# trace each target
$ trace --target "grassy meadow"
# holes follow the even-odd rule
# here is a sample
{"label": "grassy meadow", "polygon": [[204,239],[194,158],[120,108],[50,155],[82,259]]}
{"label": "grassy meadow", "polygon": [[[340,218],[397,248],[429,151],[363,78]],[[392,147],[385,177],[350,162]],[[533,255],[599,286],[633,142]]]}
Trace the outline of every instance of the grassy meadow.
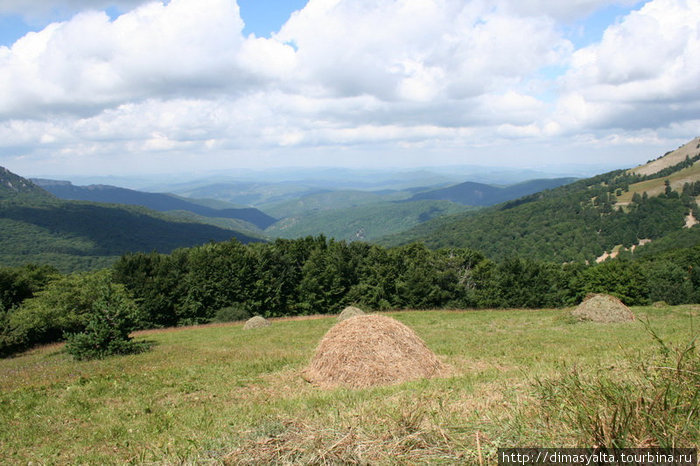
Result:
{"label": "grassy meadow", "polygon": [[[0,457],[8,464],[144,464],[356,463],[361,464],[441,463],[496,464],[496,448],[524,446],[586,446],[616,438],[626,446],[654,444],[655,426],[638,426],[640,393],[653,393],[656,382],[673,373],[692,379],[673,383],[681,391],[697,389],[697,366],[674,371],[678,353],[672,352],[663,360],[663,345],[685,347],[697,332],[699,307],[632,308],[643,321],[615,324],[573,323],[564,310],[408,311],[387,313],[415,330],[424,341],[453,370],[450,377],[361,390],[320,390],[299,377],[320,339],[335,322],[335,317],[277,320],[269,327],[244,332],[240,323],[140,332],[136,338],[153,342],[151,352],[96,361],[74,362],[60,344],[44,347],[0,361]],[[700,438],[697,413],[688,412],[684,393],[666,394],[679,405],[677,423],[666,412],[654,417],[670,420],[662,429],[677,429],[676,446],[696,446]],[[628,400],[632,410],[610,412],[605,400],[595,398],[602,388]],[[697,359],[696,348],[683,356]]]}

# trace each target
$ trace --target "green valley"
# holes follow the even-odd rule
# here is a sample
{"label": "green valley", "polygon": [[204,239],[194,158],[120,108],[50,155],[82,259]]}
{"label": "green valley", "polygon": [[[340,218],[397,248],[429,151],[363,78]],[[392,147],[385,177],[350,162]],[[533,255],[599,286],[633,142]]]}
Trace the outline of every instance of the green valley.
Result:
{"label": "green valley", "polygon": [[264,231],[268,236],[287,238],[295,238],[310,235],[322,234],[340,240],[355,241],[353,240],[372,241],[385,235],[403,231],[433,218],[470,210],[465,206],[447,201],[435,201],[426,200],[407,202],[381,202],[346,208],[328,209],[285,217]]}

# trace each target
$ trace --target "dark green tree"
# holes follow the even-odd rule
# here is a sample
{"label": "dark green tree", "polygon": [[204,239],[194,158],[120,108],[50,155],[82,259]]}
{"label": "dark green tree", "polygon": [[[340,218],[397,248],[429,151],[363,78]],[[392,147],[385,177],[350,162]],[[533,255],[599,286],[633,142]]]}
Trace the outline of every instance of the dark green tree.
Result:
{"label": "dark green tree", "polygon": [[92,359],[100,359],[108,356],[130,354],[140,352],[146,348],[145,344],[136,342],[128,335],[138,326],[139,320],[138,309],[121,286],[106,282],[101,282],[97,290],[97,299],[92,303],[91,310],[84,330],[78,333],[69,333],[65,335],[67,351],[77,360]]}

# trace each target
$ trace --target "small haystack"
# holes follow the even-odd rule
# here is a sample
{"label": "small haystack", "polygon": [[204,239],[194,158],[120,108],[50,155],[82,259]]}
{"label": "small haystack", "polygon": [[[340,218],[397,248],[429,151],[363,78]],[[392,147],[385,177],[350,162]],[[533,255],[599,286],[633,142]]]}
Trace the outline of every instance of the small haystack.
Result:
{"label": "small haystack", "polygon": [[271,323],[264,318],[260,316],[255,316],[247,320],[243,328],[245,330],[253,329],[257,328],[266,327]]}
{"label": "small haystack", "polygon": [[408,327],[392,318],[376,315],[361,315],[344,320],[330,329],[321,341],[311,362],[304,372],[304,377],[307,381],[323,387],[344,386],[350,388],[361,388],[378,385],[394,384],[413,379],[434,377],[447,369],[417,335]]}
{"label": "small haystack", "polygon": [[338,321],[341,322],[352,317],[360,315],[365,315],[364,311],[359,308],[353,306],[349,306],[344,308],[337,318]]}
{"label": "small haystack", "polygon": [[616,297],[604,294],[589,294],[576,309],[572,311],[572,316],[576,317],[578,320],[600,322],[604,323],[634,321],[635,317],[631,310]]}

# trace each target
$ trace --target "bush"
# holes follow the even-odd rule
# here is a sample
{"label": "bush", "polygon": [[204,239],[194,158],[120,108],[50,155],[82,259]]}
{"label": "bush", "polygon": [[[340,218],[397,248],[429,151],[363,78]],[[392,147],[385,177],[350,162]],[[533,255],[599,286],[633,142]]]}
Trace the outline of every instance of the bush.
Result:
{"label": "bush", "polygon": [[225,307],[218,310],[213,318],[213,322],[217,322],[219,323],[240,321],[247,320],[251,317],[250,313],[246,310],[240,307],[228,306],[230,307]]}
{"label": "bush", "polygon": [[137,309],[133,301],[128,298],[121,288],[109,283],[103,283],[98,291],[98,297],[93,305],[84,331],[65,335],[67,342],[66,349],[77,360],[104,358],[108,356],[128,354],[140,352],[146,349],[146,345],[142,342],[138,343],[133,341],[129,334],[134,328],[137,321]]}
{"label": "bush", "polygon": [[48,343],[60,340],[64,333],[78,332],[83,330],[86,326],[90,311],[98,296],[97,292],[103,284],[109,281],[109,276],[104,272],[65,275],[52,281],[41,291],[31,298],[26,300],[19,309],[12,313],[9,318],[9,326],[11,331],[25,339],[28,346],[43,343]]}

